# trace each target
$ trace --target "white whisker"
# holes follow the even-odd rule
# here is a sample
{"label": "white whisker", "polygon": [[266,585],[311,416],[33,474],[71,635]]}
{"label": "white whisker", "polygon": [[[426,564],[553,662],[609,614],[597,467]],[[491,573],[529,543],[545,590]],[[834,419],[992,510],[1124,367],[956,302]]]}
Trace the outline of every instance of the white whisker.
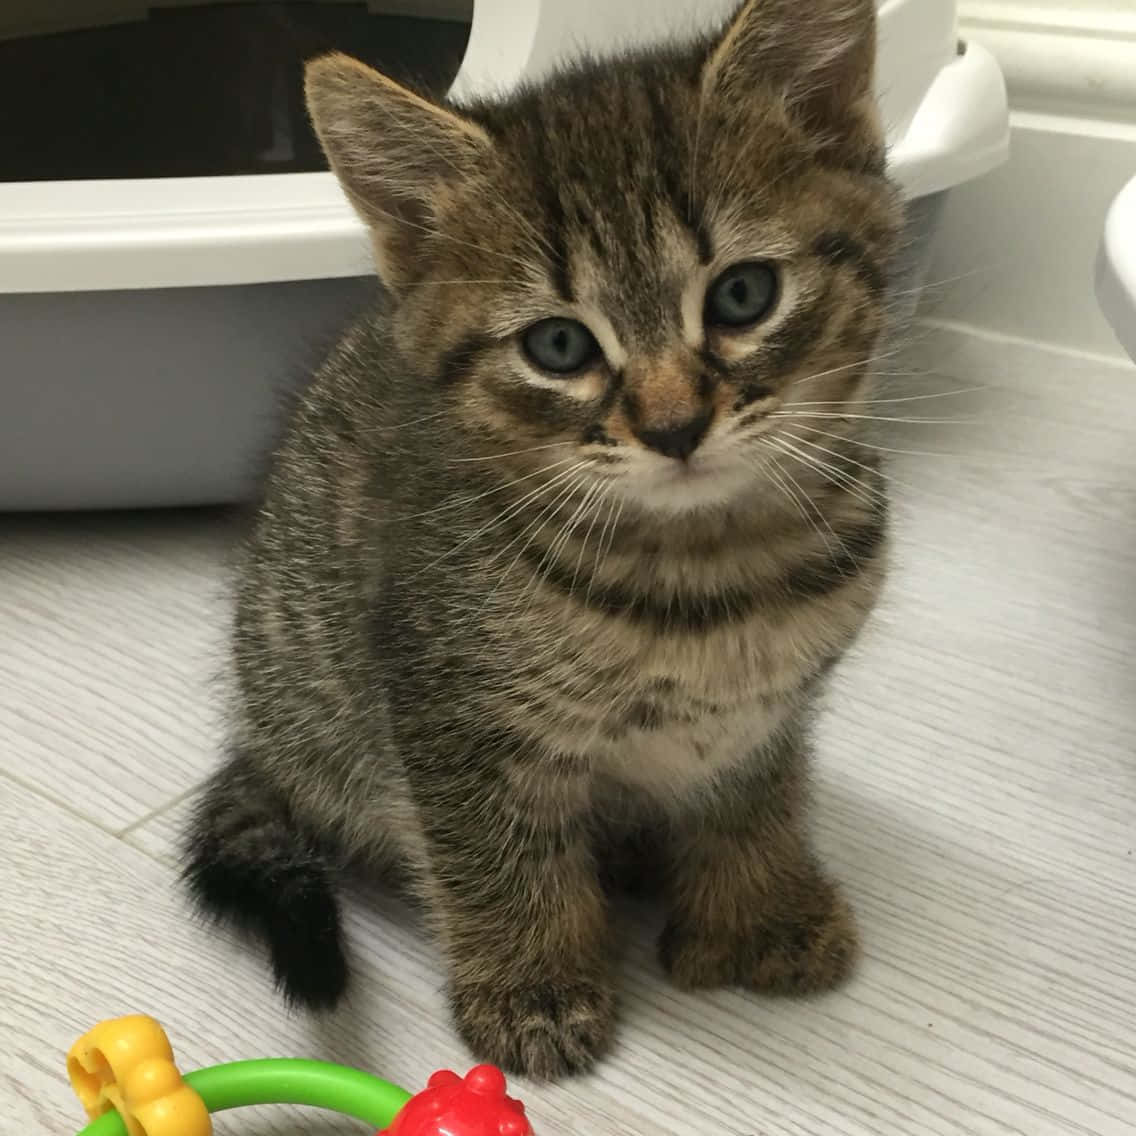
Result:
{"label": "white whisker", "polygon": [[[545,528],[558,516],[561,511],[571,500],[581,481],[577,480],[569,488],[569,492],[559,494],[552,509],[543,511],[536,528],[522,549],[519,557],[523,555]],[[535,589],[546,565],[549,561],[549,553],[559,538],[559,532],[549,547],[545,549],[536,568],[531,570],[524,586],[514,600],[509,612],[510,617],[514,614],[522,601],[532,593],[535,599]],[[529,600],[529,608],[533,600]]]}
{"label": "white whisker", "polygon": [[[861,358],[846,364],[820,371],[798,379],[794,379],[790,385],[794,387],[826,377],[860,367],[869,367],[873,363],[894,357],[900,354],[899,348],[890,351]],[[873,369],[870,373],[876,373]]]}
{"label": "white whisker", "polygon": [[919,284],[918,286],[909,289],[893,290],[888,293],[889,298],[918,294],[923,295],[951,284],[959,283],[980,276],[985,276],[998,270],[1000,266],[997,262],[985,266],[981,266],[953,276]]}
{"label": "white whisker", "polygon": [[[574,570],[569,592],[572,595],[575,591],[576,584],[579,576],[587,547],[600,514],[600,509],[594,509],[592,515],[591,520],[584,536]],[[602,499],[606,492],[605,487],[601,484],[597,483],[595,487],[597,491],[597,498]]]}
{"label": "white whisker", "polygon": [[497,527],[522,510],[529,502],[556,485],[573,476],[590,463],[586,460],[578,462],[567,470],[561,471],[545,484],[526,494],[466,537],[448,551],[408,577],[409,580],[414,580],[453,555],[485,533]]}
{"label": "white whisker", "polygon": [[834,466],[799,449],[783,437],[771,438],[771,444],[785,452],[790,453],[804,464],[814,470],[828,481],[847,492],[862,503],[873,508],[888,501],[886,493],[862,480],[835,468]]}
{"label": "white whisker", "polygon": [[945,418],[901,417],[845,412],[804,412],[774,411],[768,416],[773,418],[816,419],[860,420],[907,424],[960,425],[973,425],[978,420],[973,418],[951,419]]}
{"label": "white whisker", "polygon": [[[589,578],[588,587],[585,593],[585,604],[590,600],[592,588],[600,572],[602,563],[605,558],[604,546],[616,507],[617,497],[612,495],[604,525],[599,538],[593,572]],[[619,508],[622,510],[622,503]]]}
{"label": "white whisker", "polygon": [[535,600],[539,583],[547,568],[554,564],[566,545],[584,513],[597,487],[593,486],[588,489],[581,501],[562,526],[560,531],[549,545],[533,573],[520,598],[529,595],[529,603],[525,610],[527,612]]}
{"label": "white whisker", "polygon": [[948,457],[953,455],[942,451],[920,451],[887,447],[872,443],[866,442],[856,438],[823,430],[800,422],[797,428],[819,435],[843,441],[878,452],[923,457]]}
{"label": "white whisker", "polygon": [[[834,555],[832,545],[829,539],[817,524],[814,518],[805,508],[806,502],[815,512],[819,513],[817,507],[809,500],[808,496],[787,470],[780,466],[775,457],[772,457],[767,472],[774,482],[794,505],[798,513],[808,526],[812,528],[822,540],[830,556]],[[825,527],[830,527],[825,519]]]}
{"label": "white whisker", "polygon": [[[972,386],[948,391],[891,398],[879,399],[869,397],[866,401],[872,406],[944,398],[982,391],[988,389],[981,386]],[[821,400],[786,403],[781,405],[780,410],[786,410],[803,407],[839,406],[845,404],[845,400]]]}
{"label": "white whisker", "polygon": [[496,486],[481,493],[447,501],[430,509],[417,513],[386,518],[385,523],[409,521],[473,503],[484,498],[504,491],[518,484],[539,476],[574,460],[570,457],[545,466],[540,469],[501,485]]}
{"label": "white whisker", "polygon": [[887,471],[876,466],[861,462],[793,433],[786,432],[783,436],[790,438],[797,443],[816,450],[875,474],[890,483],[915,493],[914,487],[896,478]]}
{"label": "white whisker", "polygon": [[552,502],[545,505],[534,519],[516,536],[494,554],[486,564],[487,569],[500,557],[504,555],[521,540],[526,541],[514,558],[500,575],[494,587],[486,598],[483,609],[499,590],[536,538],[544,524],[550,517],[551,512],[561,500],[561,495],[557,495]]}
{"label": "white whisker", "polygon": [[498,459],[526,454],[571,445],[567,442],[557,442],[489,455],[476,457],[451,459],[452,464],[494,461]]}

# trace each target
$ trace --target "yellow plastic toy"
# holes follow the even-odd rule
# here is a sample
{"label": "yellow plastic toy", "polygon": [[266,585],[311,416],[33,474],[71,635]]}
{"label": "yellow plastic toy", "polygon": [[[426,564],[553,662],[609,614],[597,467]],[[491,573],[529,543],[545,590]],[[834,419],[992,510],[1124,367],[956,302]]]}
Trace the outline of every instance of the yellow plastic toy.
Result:
{"label": "yellow plastic toy", "polygon": [[162,1027],[148,1015],[132,1015],[100,1023],[80,1038],[70,1049],[66,1063],[72,1086],[92,1122],[113,1109],[120,1115],[129,1136],[212,1136],[210,1113],[200,1095],[184,1081],[174,1062],[172,1048]]}

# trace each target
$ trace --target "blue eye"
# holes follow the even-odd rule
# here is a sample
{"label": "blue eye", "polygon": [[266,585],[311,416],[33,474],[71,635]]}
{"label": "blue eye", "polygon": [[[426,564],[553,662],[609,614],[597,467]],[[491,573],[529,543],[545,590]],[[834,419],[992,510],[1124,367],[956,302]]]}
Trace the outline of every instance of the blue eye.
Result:
{"label": "blue eye", "polygon": [[567,375],[577,371],[598,357],[599,347],[590,331],[580,322],[565,318],[547,318],[532,325],[522,333],[522,344],[528,358],[539,367],[554,374]]}
{"label": "blue eye", "polygon": [[778,277],[774,268],[766,263],[754,261],[741,263],[727,268],[711,284],[706,295],[703,321],[708,325],[726,327],[741,327],[755,323],[772,310],[778,297]]}

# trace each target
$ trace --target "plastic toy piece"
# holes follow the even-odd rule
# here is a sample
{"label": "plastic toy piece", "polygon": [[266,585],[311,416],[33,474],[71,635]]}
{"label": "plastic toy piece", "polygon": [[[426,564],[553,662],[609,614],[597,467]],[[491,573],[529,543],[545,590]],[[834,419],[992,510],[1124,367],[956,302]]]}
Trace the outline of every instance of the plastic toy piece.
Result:
{"label": "plastic toy piece", "polygon": [[[185,1081],[201,1098],[209,1113],[265,1104],[295,1104],[325,1109],[358,1119],[371,1128],[386,1127],[412,1096],[405,1089],[357,1069],[315,1060],[284,1058],[269,1058],[234,1062],[191,1071],[185,1075]],[[121,1115],[111,1110],[88,1125],[78,1136],[129,1136]]]}
{"label": "plastic toy piece", "polygon": [[201,1098],[183,1079],[174,1062],[172,1049],[164,1031],[154,1019],[144,1015],[133,1015],[100,1023],[78,1040],[68,1053],[67,1065],[71,1084],[89,1117],[93,1120],[113,1110],[118,1113],[129,1136],[211,1136],[212,1126],[208,1110]]}
{"label": "plastic toy piece", "polygon": [[390,1128],[378,1136],[534,1136],[522,1103],[506,1095],[506,1079],[499,1069],[484,1064],[474,1068],[462,1079],[450,1070],[436,1072],[430,1077],[427,1088],[412,1098],[398,1114]]}
{"label": "plastic toy piece", "polygon": [[426,1089],[413,1098],[405,1089],[355,1068],[314,1060],[275,1058],[240,1061],[192,1071],[183,1080],[174,1065],[170,1044],[159,1024],[148,1016],[139,1015],[100,1023],[75,1043],[68,1055],[68,1071],[73,1087],[92,1120],[78,1136],[211,1136],[210,1113],[267,1103],[304,1105],[327,1109],[362,1121],[383,1136],[534,1136],[521,1103],[507,1096],[504,1074],[492,1066],[477,1066],[463,1079],[448,1070],[433,1074]]}

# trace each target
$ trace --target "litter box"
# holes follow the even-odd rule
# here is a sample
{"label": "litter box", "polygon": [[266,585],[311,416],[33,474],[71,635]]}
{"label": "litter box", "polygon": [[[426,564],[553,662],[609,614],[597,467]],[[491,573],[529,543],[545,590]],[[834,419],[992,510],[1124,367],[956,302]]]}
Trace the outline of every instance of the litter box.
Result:
{"label": "litter box", "polygon": [[[50,116],[65,76],[83,74],[87,94],[59,108],[59,120],[5,146],[0,181],[0,510],[197,506],[242,500],[255,492],[260,464],[278,429],[283,395],[298,386],[376,287],[362,230],[330,174],[322,171],[298,97],[300,60],[330,45],[346,49],[397,75],[401,70],[445,84],[455,73],[453,93],[506,89],[521,76],[539,75],[572,50],[603,52],[717,25],[737,0],[475,0],[467,23],[373,15],[365,5],[328,3],[157,7],[143,21],[0,42],[0,88],[16,74],[51,98],[27,101],[28,113]],[[1008,146],[1008,116],[1002,75],[985,49],[958,41],[954,0],[880,0],[879,98],[888,132],[891,170],[909,200],[909,230],[895,292],[914,308],[944,193],[1004,161]],[[54,144],[37,167],[14,168],[46,137]],[[7,106],[17,106],[15,92],[0,92]],[[186,98],[163,101],[173,88]]]}

